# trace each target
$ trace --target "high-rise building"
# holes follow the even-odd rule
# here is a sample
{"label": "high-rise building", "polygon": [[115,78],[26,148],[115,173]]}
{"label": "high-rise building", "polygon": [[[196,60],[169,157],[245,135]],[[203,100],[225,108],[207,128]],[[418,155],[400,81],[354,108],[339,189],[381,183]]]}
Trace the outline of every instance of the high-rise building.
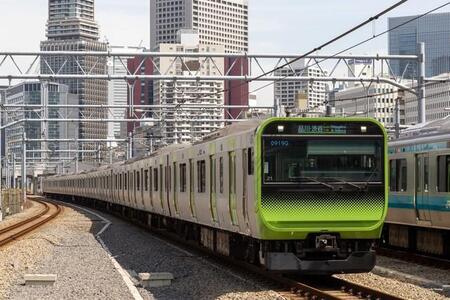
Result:
{"label": "high-rise building", "polygon": [[[108,82],[108,105],[127,105],[128,94],[131,84],[124,80],[113,80]],[[130,60],[137,60],[133,55],[129,57],[116,57],[108,61],[108,73],[116,75],[128,75],[128,71],[132,74],[136,73],[135,68],[130,69],[128,62]],[[109,46],[109,51],[112,53],[135,52],[137,54],[141,53],[146,49],[141,47]],[[115,123],[108,123],[108,135],[110,139],[117,138],[125,138],[120,134],[121,122],[117,122]],[[126,108],[113,108],[109,110],[109,119],[123,119],[126,114]],[[135,93],[137,87],[139,91],[140,96],[140,88],[141,84],[139,80],[134,86]],[[131,64],[138,66],[142,59],[136,64]]]}
{"label": "high-rise building", "polygon": [[[278,103],[287,108],[299,108],[299,101],[306,98],[306,103],[305,107],[308,109],[324,108],[326,100],[328,99],[328,87],[326,83],[318,81],[311,82],[301,81],[276,81],[274,89],[274,97],[278,102]],[[318,77],[325,77],[321,69],[316,67],[306,66],[304,61],[302,59],[301,61],[294,63],[289,67],[285,67],[276,71],[275,72],[275,76],[289,77],[290,76]]]}
{"label": "high-rise building", "polygon": [[202,45],[223,45],[226,52],[248,52],[248,0],[223,0],[219,1],[213,0],[150,0],[150,15],[151,49],[153,49],[162,43],[166,44],[178,42],[177,36],[178,30],[185,29],[191,29],[196,30],[199,34],[199,43]]}
{"label": "high-rise building", "polygon": [[[449,107],[450,109],[450,82],[446,81],[450,78],[450,72],[433,77],[433,79],[443,80],[442,81],[427,85],[426,98],[426,121],[432,121],[446,117],[450,115]],[[405,107],[405,122],[407,125],[418,124],[418,101],[417,96],[411,93],[405,93],[404,99]]]}
{"label": "high-rise building", "polygon": [[[41,42],[41,51],[107,51],[107,44],[99,41],[99,29],[94,17],[94,0],[49,0],[49,18],[47,24],[47,40]],[[49,55],[41,58],[41,74],[86,74],[107,74],[106,58],[99,58],[88,56],[69,57],[56,55]],[[79,104],[101,104],[106,105],[108,101],[108,85],[106,81],[91,79],[66,79],[57,82],[65,84],[69,87],[69,92],[78,95]],[[106,139],[108,132],[108,124],[96,122],[79,123],[79,137],[85,139]],[[106,110],[93,108],[82,108],[79,113],[90,118],[106,118],[107,114]],[[97,149],[98,144],[86,144],[84,149]]]}
{"label": "high-rise building", "polygon": [[[362,86],[357,86],[336,92],[335,95],[335,102],[336,114],[350,116],[368,116],[374,118],[386,126],[394,126],[395,122],[395,102],[398,97],[398,88],[386,83],[373,83],[369,88]],[[400,123],[405,124],[404,120],[405,114],[403,108],[401,108],[401,118]],[[367,97],[367,95],[374,95],[376,96]]]}
{"label": "high-rise building", "polygon": [[[128,90],[127,101],[128,104],[141,105],[150,105],[154,104],[154,95],[153,97],[154,89],[154,84],[152,80],[144,80],[138,79],[133,82],[129,82],[130,86],[134,84],[134,88],[132,90]],[[143,75],[153,75],[154,69],[152,60],[138,56],[128,60],[128,69],[132,74]],[[142,117],[145,112],[145,117],[151,117],[152,113],[147,109],[138,109],[133,112],[138,117]],[[125,124],[127,129],[127,133],[133,132],[135,128],[141,126],[140,122],[129,122]],[[125,114],[126,113],[130,110],[126,110]]]}
{"label": "high-rise building", "polygon": [[[248,52],[248,0],[179,0],[175,1],[167,0],[150,0],[151,40],[151,47],[152,51],[161,43],[167,44],[179,42],[178,35],[180,30],[191,29],[197,31],[199,35],[199,45],[224,45],[224,52],[239,53]],[[248,105],[249,87],[248,83],[243,81],[226,81],[224,85],[225,95],[225,105],[242,106]],[[230,76],[244,76],[249,74],[249,62],[243,57],[225,58],[225,68]],[[235,118],[241,115],[241,109],[230,109],[224,112],[224,118]]]}
{"label": "high-rise building", "polygon": [[[188,107],[177,110],[163,112],[162,121],[159,125],[162,137],[168,144],[175,143],[188,143],[197,141],[206,135],[222,127],[224,112],[219,106],[224,104],[224,81],[218,80],[214,81],[170,80],[159,80],[154,82],[154,99],[156,105],[184,105]],[[219,58],[213,58],[213,61],[205,61],[203,57],[187,58],[181,63],[174,63],[174,59],[170,57],[163,57],[157,60],[158,70],[168,70],[169,74],[178,75],[188,75],[194,73],[200,76],[216,76],[224,73],[224,60]],[[198,34],[191,31],[180,34],[180,42],[176,44],[160,44],[157,50],[161,52],[194,52],[223,53],[225,47],[221,45],[205,45],[199,44]],[[197,105],[188,109],[189,105]]]}
{"label": "high-rise building", "polygon": [[[77,100],[76,95],[70,94],[66,85],[54,83],[43,83],[42,82],[24,82],[9,88],[5,91],[5,103],[19,105],[44,105],[44,102],[53,105],[76,104]],[[53,139],[77,139],[78,125],[74,123],[50,121],[45,123],[41,122],[31,122],[19,123],[6,129],[5,135],[9,153],[14,153],[18,156],[22,155],[22,136],[25,131],[27,139],[40,139],[44,138]],[[69,150],[69,144],[62,142],[52,142],[46,143],[27,141],[27,150],[56,150],[51,155],[52,158],[58,158],[60,154],[59,150]],[[40,114],[32,108],[23,109],[17,108],[14,113],[6,114],[6,121],[10,123],[21,120],[28,119],[39,119]],[[48,118],[55,119],[69,115],[78,114],[78,109],[74,108],[48,108]],[[26,157],[33,158],[42,158],[51,154],[44,152],[29,152]],[[67,153],[60,156],[64,157],[68,156]]]}
{"label": "high-rise building", "polygon": [[[410,22],[397,28],[396,27],[418,16],[409,16],[389,18],[388,23],[388,28],[393,31],[389,31],[389,55],[413,55],[418,53],[418,43],[425,43],[425,50],[426,76],[430,77],[445,73],[450,71],[450,36],[450,12],[448,13],[439,13],[427,15]],[[391,63],[392,69],[395,75],[400,76],[404,74],[405,78],[417,78],[417,63],[413,61],[397,61],[393,60]]]}

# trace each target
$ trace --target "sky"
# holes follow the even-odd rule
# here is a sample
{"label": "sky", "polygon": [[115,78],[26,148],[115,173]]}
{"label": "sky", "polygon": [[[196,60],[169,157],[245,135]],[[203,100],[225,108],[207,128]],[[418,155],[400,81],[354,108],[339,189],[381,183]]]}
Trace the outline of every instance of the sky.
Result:
{"label": "sky", "polygon": [[[310,50],[378,13],[399,0],[249,0],[249,36],[250,52],[257,53],[292,53],[301,54]],[[0,0],[0,51],[30,51],[39,50],[39,42],[45,39],[45,25],[48,17],[47,6],[48,0]],[[111,45],[144,46],[149,46],[149,0],[96,0],[96,19],[100,26],[102,39],[107,39]],[[445,0],[410,0],[381,19],[321,51],[320,54],[331,54],[387,29],[387,17],[413,15],[423,13],[448,1]],[[371,42],[352,50],[352,54],[387,54],[387,34]],[[261,103],[271,102],[273,94],[270,88],[257,95]],[[439,12],[450,12],[450,6],[448,6]]]}

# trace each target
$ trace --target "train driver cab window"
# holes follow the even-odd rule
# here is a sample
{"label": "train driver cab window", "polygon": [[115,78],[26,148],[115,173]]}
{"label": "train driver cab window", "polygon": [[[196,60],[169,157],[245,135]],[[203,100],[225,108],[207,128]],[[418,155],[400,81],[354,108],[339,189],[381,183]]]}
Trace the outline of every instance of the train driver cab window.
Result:
{"label": "train driver cab window", "polygon": [[446,155],[448,156],[439,156],[437,159],[438,168],[437,169],[438,176],[437,177],[437,192],[449,192],[450,190],[450,155]]}
{"label": "train driver cab window", "polygon": [[206,161],[204,160],[200,160],[202,161],[197,161],[197,177],[198,189],[198,193],[205,193],[206,191]]}
{"label": "train driver cab window", "polygon": [[398,159],[396,160],[391,160],[390,163],[390,191],[397,192],[405,192],[407,189],[407,163],[406,159]]}

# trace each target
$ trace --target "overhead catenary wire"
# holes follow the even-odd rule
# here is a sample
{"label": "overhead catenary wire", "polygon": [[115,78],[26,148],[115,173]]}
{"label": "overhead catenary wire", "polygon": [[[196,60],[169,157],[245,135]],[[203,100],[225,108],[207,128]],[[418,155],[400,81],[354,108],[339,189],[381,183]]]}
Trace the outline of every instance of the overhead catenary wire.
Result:
{"label": "overhead catenary wire", "polygon": [[[396,3],[385,9],[381,12],[369,18],[363,22],[355,26],[350,29],[326,42],[303,54],[293,59],[286,63],[276,67],[254,78],[245,80],[237,85],[230,88],[223,89],[220,91],[213,93],[201,94],[204,95],[212,95],[224,93],[228,92],[232,89],[240,88],[241,87],[260,78],[261,78],[286,67],[300,60],[305,58],[310,55],[330,45],[352,33],[365,26],[373,21],[378,19],[382,16],[393,10],[403,4],[409,0],[401,0]],[[338,55],[343,52],[340,52],[329,57],[321,61],[323,61],[332,58]],[[274,81],[268,85],[264,87],[267,87],[274,84]],[[248,93],[248,95],[254,92],[253,91]],[[348,50],[344,50],[344,52]]]}
{"label": "overhead catenary wire", "polygon": [[[330,56],[298,70],[291,75],[296,76],[296,74],[316,65],[318,65],[323,62],[333,58],[343,53],[353,49],[375,39],[392,31],[408,24],[425,16],[443,8],[449,5],[450,2],[447,2],[434,8],[422,14],[408,20],[382,32],[355,44]],[[249,94],[255,93],[272,85],[281,80],[274,80],[274,81],[256,89],[252,90]],[[284,77],[285,78],[289,77],[289,75]]]}

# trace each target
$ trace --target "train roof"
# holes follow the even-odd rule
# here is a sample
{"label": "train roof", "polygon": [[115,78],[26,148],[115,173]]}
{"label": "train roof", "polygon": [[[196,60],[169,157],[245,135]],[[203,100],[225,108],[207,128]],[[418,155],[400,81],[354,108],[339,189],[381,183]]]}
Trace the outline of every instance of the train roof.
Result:
{"label": "train roof", "polygon": [[198,145],[227,136],[229,136],[251,130],[256,130],[259,126],[264,120],[259,120],[251,119],[253,120],[240,121],[242,122],[235,123],[225,127],[222,129],[212,133],[206,136],[200,141],[196,142],[194,145]]}
{"label": "train roof", "polygon": [[424,123],[415,125],[407,129],[402,131],[399,139],[392,140],[389,144],[392,146],[399,146],[407,144],[432,143],[450,139],[450,116],[445,117],[445,118]]}

